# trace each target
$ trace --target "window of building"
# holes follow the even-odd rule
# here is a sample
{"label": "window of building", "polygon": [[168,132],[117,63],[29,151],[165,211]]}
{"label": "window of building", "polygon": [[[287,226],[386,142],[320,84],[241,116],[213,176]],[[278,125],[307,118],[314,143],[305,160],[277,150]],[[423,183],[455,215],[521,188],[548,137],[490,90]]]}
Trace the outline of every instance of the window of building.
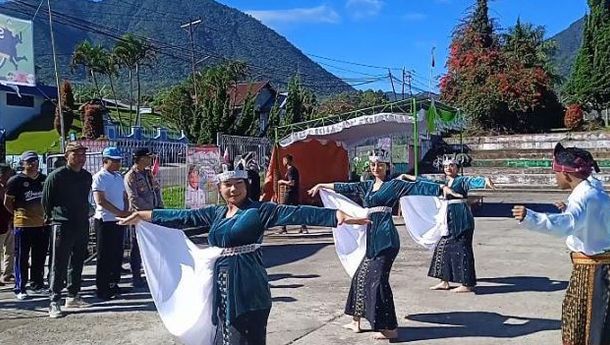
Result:
{"label": "window of building", "polygon": [[25,95],[21,95],[21,97],[14,93],[6,93],[6,104],[9,106],[29,107],[32,108],[34,107],[34,98],[33,96]]}

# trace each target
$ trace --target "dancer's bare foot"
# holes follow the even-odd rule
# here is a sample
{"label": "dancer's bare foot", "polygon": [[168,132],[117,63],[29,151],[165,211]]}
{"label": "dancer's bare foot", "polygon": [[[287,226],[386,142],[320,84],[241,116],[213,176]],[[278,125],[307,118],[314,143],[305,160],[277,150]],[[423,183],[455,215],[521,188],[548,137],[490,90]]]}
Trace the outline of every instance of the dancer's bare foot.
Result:
{"label": "dancer's bare foot", "polygon": [[448,282],[442,281],[440,283],[434,286],[430,287],[430,290],[448,290],[451,288]]}
{"label": "dancer's bare foot", "polygon": [[382,330],[379,332],[374,333],[372,337],[376,340],[388,340],[395,339],[398,337],[398,333],[397,329],[392,329],[394,330]]}
{"label": "dancer's bare foot", "polygon": [[452,292],[459,293],[469,293],[473,292],[473,289],[474,288],[462,285],[458,287],[451,290]]}
{"label": "dancer's bare foot", "polygon": [[344,328],[352,331],[356,333],[360,333],[361,332],[360,323],[359,321],[353,320],[353,321],[347,324],[343,325]]}

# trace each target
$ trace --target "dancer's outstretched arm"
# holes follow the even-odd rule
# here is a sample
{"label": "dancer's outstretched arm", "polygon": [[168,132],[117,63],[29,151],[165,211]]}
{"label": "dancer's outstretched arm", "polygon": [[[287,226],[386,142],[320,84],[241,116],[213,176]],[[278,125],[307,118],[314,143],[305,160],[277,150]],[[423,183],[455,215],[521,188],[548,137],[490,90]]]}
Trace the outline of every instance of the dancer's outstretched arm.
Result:
{"label": "dancer's outstretched arm", "polygon": [[134,212],[129,216],[125,218],[117,218],[120,225],[135,225],[141,221],[151,222],[163,226],[173,228],[210,227],[216,215],[218,207],[216,206],[208,206],[200,209],[160,209],[145,211],[138,211]]}
{"label": "dancer's outstretched arm", "polygon": [[261,219],[265,228],[288,225],[305,225],[314,226],[335,227],[341,224],[356,224],[361,225],[371,223],[367,218],[352,217],[342,211],[319,207],[303,205],[296,206],[286,205],[280,205],[266,201],[260,208]]}

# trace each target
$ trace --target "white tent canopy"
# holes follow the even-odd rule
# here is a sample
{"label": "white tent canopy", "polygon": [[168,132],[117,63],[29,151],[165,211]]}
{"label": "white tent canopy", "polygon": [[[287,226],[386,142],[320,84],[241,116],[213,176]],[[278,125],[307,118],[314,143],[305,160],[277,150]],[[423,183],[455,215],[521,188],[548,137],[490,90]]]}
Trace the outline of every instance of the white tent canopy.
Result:
{"label": "white tent canopy", "polygon": [[[413,134],[414,119],[412,115],[401,113],[390,113],[384,112],[371,115],[362,116],[342,121],[334,124],[311,128],[296,132],[294,132],[280,140],[279,144],[284,148],[294,143],[313,139],[324,140],[331,140],[342,144],[348,147],[354,146],[363,141],[370,138],[381,137],[401,133]],[[425,131],[425,125],[420,123],[418,125],[420,134]],[[418,122],[422,122],[426,117],[421,113],[418,117]]]}

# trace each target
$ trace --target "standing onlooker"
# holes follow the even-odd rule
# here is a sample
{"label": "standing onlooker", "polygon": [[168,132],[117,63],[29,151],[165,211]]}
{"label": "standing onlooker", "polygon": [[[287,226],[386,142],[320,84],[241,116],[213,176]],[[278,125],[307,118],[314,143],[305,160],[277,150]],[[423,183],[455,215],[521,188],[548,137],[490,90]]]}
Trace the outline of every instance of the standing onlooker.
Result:
{"label": "standing onlooker", "polygon": [[[150,169],[153,154],[146,148],[142,148],[134,151],[133,156],[134,163],[132,167],[126,174],[124,178],[125,182],[125,187],[128,197],[130,211],[142,211],[163,208],[160,185],[153,175]],[[132,284],[134,288],[144,287],[145,283],[141,276],[141,270],[142,264],[135,230],[132,226],[130,229],[131,249],[130,254],[130,263],[132,274]]]}
{"label": "standing onlooker", "polygon": [[[0,286],[10,283],[14,277],[13,273],[14,267],[14,235],[12,223],[13,217],[11,213],[6,208],[3,202],[0,202]],[[8,179],[14,175],[14,171],[6,164],[0,164],[0,201],[4,200]]]}
{"label": "standing onlooker", "polygon": [[[10,178],[8,182],[4,200],[4,204],[7,210],[14,215],[13,219],[15,242],[15,286],[14,290],[17,299],[22,300],[27,298],[26,285],[28,281],[28,267],[29,269],[30,289],[37,294],[44,293],[44,269],[49,243],[49,234],[44,222],[44,213],[41,202],[43,193],[43,186],[46,176],[39,172],[39,159],[37,153],[33,151],[26,151],[21,156],[23,171]],[[31,266],[29,267],[30,256],[31,250]]]}
{"label": "standing onlooker", "polygon": [[124,226],[118,225],[116,217],[125,217],[131,214],[128,210],[129,205],[122,175],[120,173],[122,154],[116,147],[107,147],[102,151],[103,165],[102,169],[93,176],[92,187],[96,208],[94,219],[96,234],[97,255],[96,272],[96,294],[100,299],[107,300],[115,297],[120,293],[118,284],[120,280],[123,252]]}
{"label": "standing onlooker", "polygon": [[[299,205],[299,186],[300,178],[298,169],[294,165],[294,160],[292,155],[289,154],[283,157],[283,164],[287,169],[286,175],[283,180],[279,180],[277,184],[285,186],[285,193],[283,196],[282,204],[291,205]],[[299,233],[303,233],[307,234],[308,232],[307,226],[302,224]],[[279,233],[283,234],[287,233],[287,229],[284,225]]]}
{"label": "standing onlooker", "polygon": [[[92,177],[90,173],[83,168],[86,161],[86,147],[74,142],[67,145],[65,149],[66,165],[53,170],[45,181],[42,202],[47,220],[51,222],[53,227],[52,238],[51,279],[51,293],[49,311],[49,317],[56,318],[63,316],[59,303],[61,299],[61,294],[67,280],[68,296],[65,303],[65,308],[77,308],[89,306],[78,295],[80,291],[83,265],[87,255],[87,246],[89,235],[89,197],[91,189]],[[68,263],[71,267],[68,273]]]}

